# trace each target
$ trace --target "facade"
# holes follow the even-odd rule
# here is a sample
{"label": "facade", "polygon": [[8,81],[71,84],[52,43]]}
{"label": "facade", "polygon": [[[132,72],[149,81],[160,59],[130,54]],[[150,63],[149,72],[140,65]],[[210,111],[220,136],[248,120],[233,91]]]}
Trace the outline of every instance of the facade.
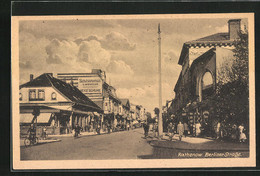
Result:
{"label": "facade", "polygon": [[120,117],[119,112],[119,106],[121,102],[119,98],[118,98],[116,94],[116,90],[113,86],[109,85],[106,81],[106,76],[105,72],[99,69],[92,69],[92,73],[59,73],[57,74],[57,78],[63,81],[71,84],[78,88],[81,92],[87,96],[94,102],[103,110],[104,114],[104,115],[101,120],[103,124],[110,123],[113,127],[117,126],[117,122]]}
{"label": "facade", "polygon": [[195,133],[195,128],[194,127],[196,123],[200,123],[205,130],[203,131],[209,131],[213,130],[217,120],[213,113],[211,113],[214,107],[210,106],[211,97],[213,96],[216,89],[216,85],[219,80],[219,73],[224,65],[231,66],[234,59],[233,52],[234,46],[234,42],[238,37],[238,32],[240,29],[240,19],[228,20],[229,28],[229,33],[219,33],[184,43],[179,60],[178,64],[182,66],[182,71],[180,72],[178,80],[174,88],[175,96],[173,107],[173,111],[177,118],[180,120],[188,123],[192,132]]}
{"label": "facade", "polygon": [[128,123],[129,125],[131,124],[130,111],[130,104],[129,99],[120,99],[121,102],[119,106],[119,114],[121,117],[121,122],[125,127],[126,129]]}
{"label": "facade", "polygon": [[[20,119],[21,133],[24,133],[21,131],[28,129],[28,125],[32,124],[36,124],[40,126],[48,126],[48,134],[55,134],[70,133],[75,126],[75,124],[79,124],[83,128],[84,132],[88,126],[92,123],[93,125],[94,119],[100,118],[98,113],[103,113],[103,110],[92,101],[86,96],[78,89],[74,86],[73,86],[53,77],[51,73],[45,73],[34,79],[32,74],[30,78],[30,81],[24,84],[20,85],[19,96],[20,94]],[[36,111],[40,112],[35,117],[33,114]]]}
{"label": "facade", "polygon": [[143,121],[147,120],[147,117],[145,116],[146,110],[142,105],[138,106],[140,107],[140,120]]}

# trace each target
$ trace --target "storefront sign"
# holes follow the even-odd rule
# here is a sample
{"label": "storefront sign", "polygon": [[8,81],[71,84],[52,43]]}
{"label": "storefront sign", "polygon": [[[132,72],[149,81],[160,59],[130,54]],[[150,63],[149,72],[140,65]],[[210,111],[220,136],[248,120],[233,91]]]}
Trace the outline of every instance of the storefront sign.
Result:
{"label": "storefront sign", "polygon": [[96,77],[87,77],[85,78],[79,78],[78,81],[78,86],[79,90],[80,90],[85,94],[102,94],[102,80],[100,78]]}

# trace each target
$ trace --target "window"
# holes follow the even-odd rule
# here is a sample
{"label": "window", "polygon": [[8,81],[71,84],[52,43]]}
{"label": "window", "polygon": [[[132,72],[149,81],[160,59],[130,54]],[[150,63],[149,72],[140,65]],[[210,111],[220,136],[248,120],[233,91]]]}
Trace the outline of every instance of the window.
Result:
{"label": "window", "polygon": [[31,101],[35,101],[44,100],[45,98],[45,94],[44,90],[41,89],[37,91],[36,89],[30,89],[29,92],[29,100]]}
{"label": "window", "polygon": [[57,96],[55,92],[54,91],[51,95],[51,99],[54,100],[56,100]]}
{"label": "window", "polygon": [[32,89],[30,90],[29,91],[29,100],[36,100],[36,89]]}
{"label": "window", "polygon": [[45,94],[44,90],[38,90],[38,100],[44,100],[45,98]]}
{"label": "window", "polygon": [[19,99],[21,102],[22,98],[22,93],[19,93]]}
{"label": "window", "polygon": [[213,80],[212,76],[210,72],[206,72],[203,77],[202,81],[203,89],[207,89],[208,87],[213,86]]}
{"label": "window", "polygon": [[202,81],[202,97],[206,98],[207,97],[213,94],[213,78],[211,73],[210,72],[206,72],[203,76]]}

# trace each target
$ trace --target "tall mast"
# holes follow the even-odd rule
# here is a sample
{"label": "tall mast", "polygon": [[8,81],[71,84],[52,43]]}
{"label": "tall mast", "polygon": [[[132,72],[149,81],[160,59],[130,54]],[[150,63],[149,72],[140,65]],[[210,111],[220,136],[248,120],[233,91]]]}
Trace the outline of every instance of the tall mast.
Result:
{"label": "tall mast", "polygon": [[163,124],[162,115],[162,93],[161,72],[161,39],[160,32],[161,34],[160,26],[160,22],[158,25],[158,71],[159,75],[158,73],[159,79],[158,78],[159,82],[159,111],[158,128],[158,132],[159,138],[162,138],[163,134],[163,126],[162,122]]}

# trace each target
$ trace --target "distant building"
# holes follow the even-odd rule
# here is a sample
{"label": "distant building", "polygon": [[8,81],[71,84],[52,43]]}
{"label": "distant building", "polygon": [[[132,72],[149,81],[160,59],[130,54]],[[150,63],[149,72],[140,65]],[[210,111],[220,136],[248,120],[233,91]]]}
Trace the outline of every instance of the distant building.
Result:
{"label": "distant building", "polygon": [[71,84],[75,86],[83,93],[87,96],[94,102],[104,111],[104,115],[102,118],[102,122],[111,123],[112,125],[116,125],[117,123],[117,119],[120,118],[119,113],[119,106],[121,102],[119,98],[118,98],[116,94],[116,90],[113,86],[109,85],[106,81],[106,76],[105,72],[99,69],[92,69],[92,73],[59,73],[57,74],[57,78],[63,81]]}
{"label": "distant building", "polygon": [[[24,84],[20,85],[20,89],[19,92],[20,96],[19,100],[20,104],[20,120],[21,130],[23,130],[23,127],[31,124],[32,123],[36,123],[40,126],[44,125],[48,126],[48,133],[55,134],[67,133],[71,131],[75,126],[75,124],[79,124],[84,130],[87,125],[90,124],[90,120],[99,115],[98,113],[103,113],[103,110],[92,101],[86,96],[78,89],[74,86],[55,78],[49,73],[45,73],[34,79],[32,74],[30,77],[30,81]],[[32,114],[35,109],[38,109],[40,113],[36,120]]]}
{"label": "distant building", "polygon": [[125,125],[127,125],[128,122],[130,124],[131,123],[130,112],[130,104],[129,99],[120,99],[121,102],[119,106],[119,114],[121,118],[122,123]]}
{"label": "distant building", "polygon": [[219,33],[184,43],[182,49],[178,64],[182,66],[182,71],[180,72],[178,80],[174,88],[175,96],[173,105],[175,114],[178,118],[180,120],[188,122],[191,126],[197,122],[203,123],[213,129],[212,124],[216,119],[211,111],[214,107],[210,107],[210,97],[215,94],[216,84],[219,80],[219,72],[223,65],[227,65],[231,66],[234,58],[233,54],[234,42],[238,37],[238,32],[240,29],[240,19],[233,19],[228,21],[229,29],[228,33]]}

